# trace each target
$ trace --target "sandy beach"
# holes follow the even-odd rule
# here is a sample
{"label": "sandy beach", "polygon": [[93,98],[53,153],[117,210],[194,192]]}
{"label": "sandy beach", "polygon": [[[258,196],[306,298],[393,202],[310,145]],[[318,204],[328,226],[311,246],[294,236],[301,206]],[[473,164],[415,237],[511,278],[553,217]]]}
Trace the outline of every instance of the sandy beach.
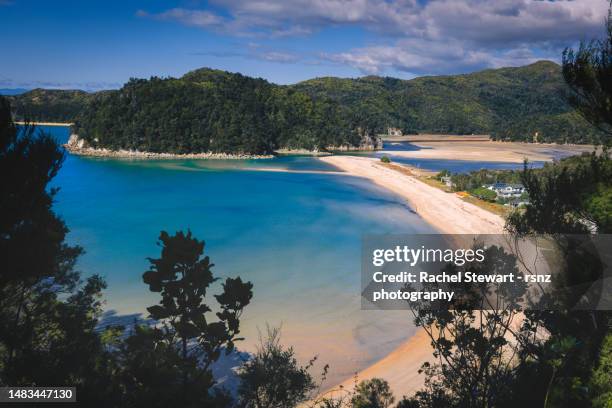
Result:
{"label": "sandy beach", "polygon": [[[415,334],[385,357],[369,367],[357,373],[356,377],[349,378],[332,388],[326,395],[328,397],[340,397],[342,392],[351,392],[355,385],[355,381],[360,382],[367,379],[376,378],[381,378],[386,380],[389,384],[397,400],[400,400],[402,396],[411,396],[423,386],[424,382],[424,375],[419,374],[418,371],[424,362],[433,362],[432,350],[429,338],[424,330],[418,329]],[[339,391],[341,386],[342,391]]]}
{"label": "sandy beach", "polygon": [[407,200],[414,211],[419,214],[422,218],[439,231],[446,234],[471,234],[475,233],[490,234],[501,233],[504,226],[504,220],[499,216],[464,201],[453,193],[447,193],[420,181],[416,178],[396,171],[383,165],[379,159],[373,158],[345,156],[330,156],[318,159],[333,165],[350,174],[368,179],[377,184],[401,196]]}
{"label": "sandy beach", "polygon": [[[405,198],[416,212],[431,225],[442,233],[453,234],[472,234],[476,233],[491,234],[502,233],[505,221],[499,216],[464,201],[452,193],[447,193],[426,184],[407,174],[399,172],[381,163],[378,159],[346,156],[331,156],[318,159],[335,166],[351,175],[365,178]],[[375,377],[386,379],[398,400],[403,395],[410,395],[422,387],[425,378],[417,372],[423,363],[433,358],[429,339],[423,329],[418,329],[416,333],[385,357],[356,374],[359,381]],[[337,389],[341,384],[344,390],[351,390],[355,382],[355,378],[349,378],[331,389]]]}
{"label": "sandy beach", "polygon": [[[594,145],[566,145],[484,141],[466,141],[462,142],[434,141],[411,142],[411,144],[419,148],[418,150],[398,151],[382,151],[387,154],[409,158],[457,160],[492,162],[505,162],[522,163],[526,158],[530,161],[549,161],[555,158],[568,156],[593,151]],[[394,143],[392,140],[387,143]]]}

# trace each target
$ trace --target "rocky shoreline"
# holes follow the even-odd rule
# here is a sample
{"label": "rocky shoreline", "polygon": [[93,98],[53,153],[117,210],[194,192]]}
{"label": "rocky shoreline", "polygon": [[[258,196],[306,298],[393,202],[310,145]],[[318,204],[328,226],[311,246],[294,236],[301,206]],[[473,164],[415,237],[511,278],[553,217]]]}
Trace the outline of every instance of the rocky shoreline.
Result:
{"label": "rocky shoreline", "polygon": [[[173,153],[163,153],[140,151],[123,149],[117,150],[113,150],[105,148],[95,148],[90,146],[85,140],[78,137],[78,135],[72,134],[67,143],[63,145],[68,152],[75,155],[94,157],[145,159],[240,159],[267,159],[274,158],[275,155],[235,154],[210,152],[177,154]],[[359,146],[350,146],[346,145],[338,146],[328,146],[325,151],[301,149],[279,149],[274,152],[281,155],[301,155],[324,156],[332,155],[334,151],[339,152],[362,151],[367,151],[380,150],[382,147],[382,141],[374,140],[367,140]]]}
{"label": "rocky shoreline", "polygon": [[319,156],[327,156],[333,154],[327,151],[314,150],[302,149],[296,149],[282,148],[274,151],[276,154],[281,155],[289,156],[293,155],[314,156],[318,157]]}
{"label": "rocky shoreline", "polygon": [[126,149],[114,150],[103,148],[94,148],[89,146],[86,141],[73,134],[64,146],[67,151],[72,154],[82,156],[116,158],[147,159],[242,159],[269,159],[275,157],[271,155],[235,154],[209,152],[177,154],[171,153],[166,153],[146,152]]}

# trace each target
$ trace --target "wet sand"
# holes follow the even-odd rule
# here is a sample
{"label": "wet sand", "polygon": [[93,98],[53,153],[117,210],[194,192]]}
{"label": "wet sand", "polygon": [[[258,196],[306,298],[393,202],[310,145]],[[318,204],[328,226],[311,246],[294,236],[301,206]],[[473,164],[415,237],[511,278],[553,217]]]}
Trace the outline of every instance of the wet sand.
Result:
{"label": "wet sand", "polygon": [[381,153],[408,158],[460,160],[469,161],[522,163],[526,158],[530,161],[549,161],[554,159],[594,151],[594,145],[565,145],[486,141],[447,142],[412,142],[411,145],[416,146],[419,150],[385,151]]}
{"label": "wet sand", "polygon": [[[493,234],[502,233],[505,221],[499,216],[464,201],[452,193],[447,193],[428,185],[405,173],[401,173],[381,163],[378,159],[361,157],[341,156],[332,156],[318,159],[335,166],[351,175],[365,178],[405,198],[416,212],[427,222],[442,233],[453,234],[462,234],[484,233]],[[404,395],[411,395],[423,386],[424,376],[417,373],[423,363],[432,359],[432,350],[429,339],[424,330],[418,328],[417,332],[388,355],[357,374],[357,381],[378,377],[387,380],[397,399]],[[331,389],[337,389],[341,385],[345,392],[350,391],[355,383],[355,378],[348,378]]]}
{"label": "wet sand", "polygon": [[462,200],[453,193],[447,193],[424,183],[416,178],[394,170],[382,164],[379,159],[373,158],[345,156],[331,156],[318,159],[331,164],[352,175],[365,178],[405,198],[410,204],[413,210],[432,226],[442,233],[451,234],[471,234],[475,233],[490,234],[501,233],[504,226],[504,221],[501,217]]}

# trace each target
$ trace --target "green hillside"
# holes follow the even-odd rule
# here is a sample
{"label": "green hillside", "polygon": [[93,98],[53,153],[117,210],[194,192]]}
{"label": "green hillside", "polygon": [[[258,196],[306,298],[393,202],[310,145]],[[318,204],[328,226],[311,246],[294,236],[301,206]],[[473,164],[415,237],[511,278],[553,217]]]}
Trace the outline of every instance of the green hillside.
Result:
{"label": "green hillside", "polygon": [[93,95],[84,91],[78,90],[59,90],[36,89],[17,95],[7,96],[11,104],[17,120],[22,120],[27,119],[31,121],[66,122],[72,122],[80,111],[81,112]]}
{"label": "green hillside", "polygon": [[389,127],[397,127],[408,133],[489,134],[500,140],[534,141],[536,133],[538,142],[591,143],[599,141],[600,133],[580,117],[566,102],[567,88],[563,81],[560,66],[550,61],[541,61],[525,67],[493,69],[462,75],[422,77],[410,80],[373,76],[351,79],[328,77],[318,78],[287,86],[275,85],[264,80],[207,68],[192,71],[181,78],[132,79],[119,90],[90,93],[78,91],[36,90],[10,97],[16,118],[28,117],[32,120],[76,122],[75,130],[92,144],[106,147],[143,149],[151,151],[190,152],[205,149],[220,152],[266,153],[278,147],[307,148],[324,148],[331,145],[358,145],[361,139],[359,133],[382,133]]}
{"label": "green hillside", "polygon": [[401,128],[406,133],[490,134],[497,139],[531,141],[537,131],[539,141],[586,143],[598,140],[599,133],[581,118],[567,103],[565,97],[567,90],[562,78],[560,66],[550,61],[541,61],[525,67],[494,69],[463,75],[424,77],[408,80],[372,76],[355,79],[321,78],[301,82],[293,87],[316,97],[331,97],[356,114],[366,115],[370,126],[381,132],[388,126]]}
{"label": "green hillside", "polygon": [[186,153],[211,151],[215,152],[261,154],[269,153],[278,148],[294,148],[321,149],[326,147],[343,145],[358,146],[361,139],[340,108],[338,103],[328,101],[327,98],[314,98],[290,88],[280,87],[264,80],[216,70],[200,69],[189,73],[179,79],[171,78],[132,79],[119,90],[94,95],[75,118],[74,132],[94,146],[116,149],[120,148],[154,152]]}

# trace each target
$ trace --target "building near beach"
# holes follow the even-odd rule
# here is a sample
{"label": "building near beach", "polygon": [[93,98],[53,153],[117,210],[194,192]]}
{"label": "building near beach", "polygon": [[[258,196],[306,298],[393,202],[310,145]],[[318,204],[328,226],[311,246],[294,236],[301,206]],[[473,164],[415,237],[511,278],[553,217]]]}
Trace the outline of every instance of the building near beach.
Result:
{"label": "building near beach", "polygon": [[495,183],[493,184],[482,186],[497,193],[497,197],[506,199],[509,198],[517,198],[521,196],[526,190],[522,184]]}

